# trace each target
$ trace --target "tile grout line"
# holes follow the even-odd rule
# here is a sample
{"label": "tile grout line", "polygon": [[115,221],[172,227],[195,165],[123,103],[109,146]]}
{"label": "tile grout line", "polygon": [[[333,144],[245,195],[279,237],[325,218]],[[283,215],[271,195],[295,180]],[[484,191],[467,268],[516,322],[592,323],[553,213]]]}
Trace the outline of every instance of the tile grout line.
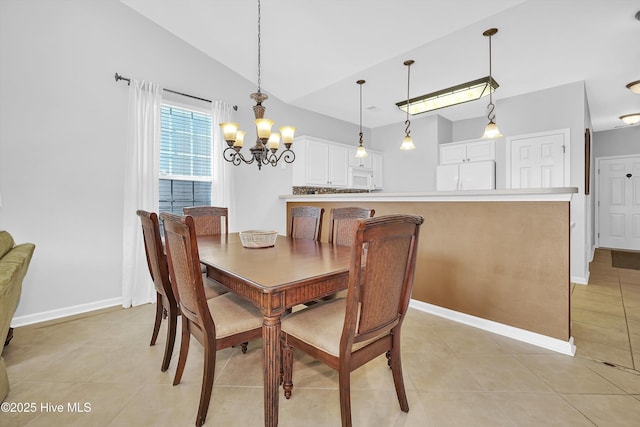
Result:
{"label": "tile grout line", "polygon": [[629,341],[629,345],[631,358],[632,368],[636,371],[636,364],[634,356],[633,347],[630,335],[629,326],[629,322],[627,314],[627,311],[624,299],[624,293],[623,295],[622,285],[619,272],[619,268],[617,268],[616,271],[618,278],[618,284],[620,288],[620,292],[622,303],[623,311],[625,318],[625,323],[628,341]]}

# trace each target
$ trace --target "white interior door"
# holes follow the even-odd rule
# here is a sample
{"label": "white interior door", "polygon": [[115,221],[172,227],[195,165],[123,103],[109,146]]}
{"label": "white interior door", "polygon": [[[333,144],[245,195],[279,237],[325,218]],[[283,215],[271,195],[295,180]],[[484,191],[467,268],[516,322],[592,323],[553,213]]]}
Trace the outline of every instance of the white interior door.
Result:
{"label": "white interior door", "polygon": [[564,130],[510,138],[507,142],[507,150],[511,153],[508,157],[507,182],[510,188],[539,188],[562,187],[568,186],[568,176],[567,149],[569,144],[568,135],[568,130]]}
{"label": "white interior door", "polygon": [[636,157],[625,157],[599,160],[598,177],[598,244],[602,247],[621,249],[640,250],[640,156]]}

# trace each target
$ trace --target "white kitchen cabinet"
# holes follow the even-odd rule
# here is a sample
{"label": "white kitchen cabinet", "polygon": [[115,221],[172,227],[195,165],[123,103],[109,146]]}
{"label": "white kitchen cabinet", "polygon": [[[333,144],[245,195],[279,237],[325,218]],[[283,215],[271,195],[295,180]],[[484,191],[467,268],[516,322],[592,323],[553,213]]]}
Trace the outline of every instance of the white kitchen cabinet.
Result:
{"label": "white kitchen cabinet", "polygon": [[371,153],[370,156],[372,160],[372,175],[373,173],[372,182],[372,190],[379,190],[383,188],[383,158],[382,154],[376,153]]}
{"label": "white kitchen cabinet", "polygon": [[296,159],[293,164],[293,186],[311,186],[343,188],[347,186],[348,176],[348,151],[347,147],[333,144],[329,141],[311,137],[303,136],[296,139],[292,147],[296,155]]}
{"label": "white kitchen cabinet", "polygon": [[329,161],[328,170],[328,184],[333,187],[346,187],[348,180],[348,149],[345,147],[334,145],[328,145],[328,157]]}
{"label": "white kitchen cabinet", "polygon": [[296,158],[293,164],[293,186],[302,186],[344,188],[349,188],[367,190],[373,190],[382,189],[383,183],[382,169],[383,165],[383,153],[375,151],[367,150],[368,154],[367,158],[355,158],[356,147],[309,136],[300,136],[295,139],[292,149],[296,153]]}
{"label": "white kitchen cabinet", "polygon": [[477,162],[473,162],[454,164],[441,165],[437,166],[436,181],[436,191],[443,191],[472,190],[486,190],[495,189],[495,161],[481,161]]}
{"label": "white kitchen cabinet", "polygon": [[440,165],[474,162],[479,161],[495,160],[495,140],[474,140],[470,141],[442,144],[440,146]]}

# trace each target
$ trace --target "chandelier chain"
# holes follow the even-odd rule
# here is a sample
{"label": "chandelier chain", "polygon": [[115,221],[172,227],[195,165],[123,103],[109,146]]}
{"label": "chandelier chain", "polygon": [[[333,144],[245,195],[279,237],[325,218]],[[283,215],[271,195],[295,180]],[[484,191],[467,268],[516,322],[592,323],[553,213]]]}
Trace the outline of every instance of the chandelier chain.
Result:
{"label": "chandelier chain", "polygon": [[257,92],[261,94],[261,4],[260,0],[258,0],[258,23],[257,42],[258,46],[257,67]]}

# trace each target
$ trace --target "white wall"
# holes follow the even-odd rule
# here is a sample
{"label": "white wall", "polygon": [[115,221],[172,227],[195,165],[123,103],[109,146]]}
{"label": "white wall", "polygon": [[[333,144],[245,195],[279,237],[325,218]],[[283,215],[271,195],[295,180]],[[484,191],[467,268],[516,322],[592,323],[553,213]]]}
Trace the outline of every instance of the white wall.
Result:
{"label": "white wall", "polygon": [[[116,0],[76,0],[54,1],[0,1],[0,188],[0,226],[10,231],[17,242],[35,242],[36,248],[15,316],[26,322],[60,316],[118,302],[121,294],[123,179],[127,114],[127,84],[113,79],[115,72],[134,78],[154,81],[164,87],[210,99],[221,99],[240,106],[236,117],[249,132],[252,115],[250,93],[256,90],[254,85],[149,21]],[[267,168],[258,174],[256,166],[243,165],[234,170],[238,199],[232,220],[237,228],[262,227],[284,221],[284,205],[276,196],[291,192],[290,170]],[[329,139],[348,140],[358,133],[356,126],[287,106],[275,99],[266,101],[268,115],[279,124],[292,123],[301,131]]]}
{"label": "white wall", "polygon": [[416,149],[409,151],[399,150],[404,134],[404,122],[372,129],[373,148],[384,153],[383,173],[384,181],[383,192],[407,192],[416,191],[420,192],[435,191],[435,173],[438,162],[438,146],[444,138],[449,139],[451,135],[450,130],[451,125],[449,121],[437,115],[433,115],[411,120],[411,133]]}
{"label": "white wall", "polygon": [[595,132],[593,136],[593,143],[592,150],[594,158],[601,157],[619,156],[636,154],[640,154],[640,125],[599,132]]}

